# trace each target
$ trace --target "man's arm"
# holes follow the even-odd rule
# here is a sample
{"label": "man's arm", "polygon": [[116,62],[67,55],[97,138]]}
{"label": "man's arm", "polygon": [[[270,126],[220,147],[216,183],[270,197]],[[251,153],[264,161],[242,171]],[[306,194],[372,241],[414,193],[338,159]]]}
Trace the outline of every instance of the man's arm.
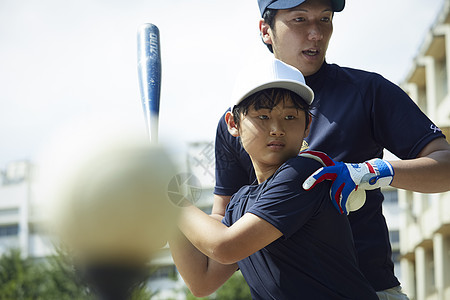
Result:
{"label": "man's arm", "polygon": [[[389,185],[397,188],[424,193],[436,193],[450,191],[450,146],[444,138],[437,138],[425,146],[415,159],[390,161],[390,162],[380,159],[372,160],[357,164],[340,162],[336,162],[329,158],[323,163],[324,167],[316,171],[304,181],[303,186],[307,191],[324,180],[332,180],[331,194],[333,199],[333,203],[341,213],[348,213],[347,207],[351,202],[350,196],[357,190],[369,190]],[[326,155],[321,153],[312,156],[317,160]]]}
{"label": "man's arm", "polygon": [[395,172],[391,186],[407,190],[424,193],[432,193],[445,192],[450,190],[450,146],[444,138],[438,138],[429,143],[420,153],[416,159],[391,161],[390,162]]}
{"label": "man's arm", "polygon": [[211,216],[219,220],[220,220],[224,217],[226,209],[227,204],[230,202],[231,196],[226,196],[214,194],[214,201],[212,209]]}

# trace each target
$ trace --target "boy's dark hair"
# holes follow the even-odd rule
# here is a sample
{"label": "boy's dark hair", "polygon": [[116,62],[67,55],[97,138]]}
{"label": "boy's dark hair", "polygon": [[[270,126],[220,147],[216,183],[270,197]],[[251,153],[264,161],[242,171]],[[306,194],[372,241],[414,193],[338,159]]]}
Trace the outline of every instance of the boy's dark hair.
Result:
{"label": "boy's dark hair", "polygon": [[[269,25],[269,26],[273,31],[274,29],[275,16],[278,11],[279,10],[274,9],[268,9],[270,8],[266,9],[263,15],[264,22]],[[264,40],[263,42],[267,47],[272,54],[273,52],[273,50],[272,45],[264,43]],[[261,38],[262,40],[262,37]]]}
{"label": "boy's dark hair", "polygon": [[305,126],[307,127],[309,123],[310,115],[310,106],[302,97],[295,93],[289,90],[281,88],[268,88],[255,93],[244,99],[239,104],[234,106],[232,110],[234,121],[237,127],[240,123],[240,118],[241,114],[245,116],[248,112],[251,107],[257,110],[264,108],[272,109],[281,102],[285,103],[289,100],[291,100],[297,110],[305,111]]}

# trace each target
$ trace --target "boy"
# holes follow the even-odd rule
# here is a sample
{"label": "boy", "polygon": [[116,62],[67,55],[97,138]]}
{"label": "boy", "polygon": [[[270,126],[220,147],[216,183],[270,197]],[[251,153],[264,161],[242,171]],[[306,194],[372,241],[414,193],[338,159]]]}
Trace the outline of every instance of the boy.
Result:
{"label": "boy", "polygon": [[[313,113],[314,117],[309,136],[304,140],[309,149],[326,153],[334,160],[340,162],[341,170],[325,168],[321,173],[314,175],[314,180],[308,181],[308,185],[324,178],[337,178],[332,186],[332,195],[340,210],[345,207],[348,191],[357,184],[344,171],[351,170],[354,162],[358,167],[374,158],[383,158],[384,148],[395,155],[401,160],[384,161],[385,166],[392,166],[390,185],[394,187],[424,193],[447,192],[450,187],[450,147],[441,131],[398,86],[388,81],[378,74],[328,63],[325,58],[333,32],[333,20],[335,13],[344,10],[345,0],[258,0],[261,16],[259,27],[262,40],[276,58],[297,68],[304,74],[308,86],[312,88],[315,94]],[[353,232],[360,269],[383,300],[389,297],[402,297],[394,299],[409,299],[401,291],[400,283],[394,274],[394,268],[387,224],[382,211],[383,193],[377,188],[366,192],[366,204],[358,211],[348,216]],[[237,140],[228,134],[223,116],[218,124],[216,140],[216,184],[214,192],[215,201],[212,213],[222,216],[231,196],[244,185],[251,183],[255,177],[250,159]],[[358,191],[364,191],[365,187],[359,186]]]}
{"label": "boy", "polygon": [[215,291],[239,268],[247,281],[254,299],[378,299],[375,292],[358,269],[350,227],[346,216],[338,213],[329,199],[330,183],[322,183],[310,192],[305,191],[301,185],[308,175],[322,166],[317,161],[298,155],[304,138],[308,135],[311,121],[309,107],[313,99],[313,92],[304,82],[302,74],[296,69],[272,57],[268,62],[261,62],[252,74],[243,74],[243,80],[239,80],[233,98],[235,106],[232,112],[227,113],[226,119],[229,133],[239,138],[249,155],[255,170],[257,180],[251,185],[242,187],[232,198],[226,210],[222,223],[193,206],[184,207],[179,227],[184,235],[170,242],[173,259],[182,277],[194,295],[205,296]]}

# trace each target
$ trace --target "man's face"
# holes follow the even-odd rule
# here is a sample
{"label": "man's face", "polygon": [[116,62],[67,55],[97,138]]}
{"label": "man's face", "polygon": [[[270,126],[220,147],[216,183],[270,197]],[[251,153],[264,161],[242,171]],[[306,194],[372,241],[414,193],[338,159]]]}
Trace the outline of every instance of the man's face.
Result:
{"label": "man's face", "polygon": [[325,60],[325,56],[333,30],[332,20],[333,14],[330,0],[308,0],[300,5],[291,9],[279,10],[276,15],[273,28],[266,28],[265,31],[263,21],[260,26],[264,42],[272,45],[275,57],[297,68],[306,76],[312,75],[318,71]]}

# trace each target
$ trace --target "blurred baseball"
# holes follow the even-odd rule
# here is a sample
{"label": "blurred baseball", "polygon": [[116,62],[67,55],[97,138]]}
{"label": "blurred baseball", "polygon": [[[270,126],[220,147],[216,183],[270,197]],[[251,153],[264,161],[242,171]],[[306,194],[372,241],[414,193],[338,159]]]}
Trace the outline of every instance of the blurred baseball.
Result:
{"label": "blurred baseball", "polygon": [[100,120],[101,123],[79,122],[77,126],[65,129],[63,138],[57,139],[53,146],[46,149],[47,159],[43,159],[41,177],[41,195],[46,202],[49,215],[48,227],[51,234],[55,234],[63,246],[78,259],[90,261],[128,261],[132,263],[140,263],[149,260],[154,252],[164,246],[167,240],[176,228],[177,208],[168,200],[167,185],[176,174],[176,168],[168,154],[163,148],[151,144],[144,134],[137,134],[133,129],[127,130],[113,121]]}

